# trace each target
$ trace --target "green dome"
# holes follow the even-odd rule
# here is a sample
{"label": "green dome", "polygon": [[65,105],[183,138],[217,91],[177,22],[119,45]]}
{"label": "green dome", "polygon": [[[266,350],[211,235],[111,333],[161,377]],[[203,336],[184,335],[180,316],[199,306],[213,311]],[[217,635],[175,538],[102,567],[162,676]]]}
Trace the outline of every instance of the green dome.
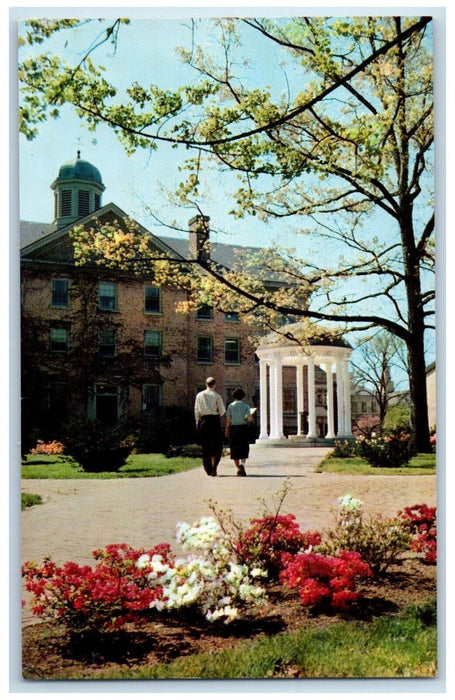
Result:
{"label": "green dome", "polygon": [[80,158],[80,152],[78,151],[76,160],[70,161],[64,164],[60,167],[59,174],[54,184],[68,181],[81,180],[94,183],[101,185],[103,184],[100,172],[96,167],[89,162]]}

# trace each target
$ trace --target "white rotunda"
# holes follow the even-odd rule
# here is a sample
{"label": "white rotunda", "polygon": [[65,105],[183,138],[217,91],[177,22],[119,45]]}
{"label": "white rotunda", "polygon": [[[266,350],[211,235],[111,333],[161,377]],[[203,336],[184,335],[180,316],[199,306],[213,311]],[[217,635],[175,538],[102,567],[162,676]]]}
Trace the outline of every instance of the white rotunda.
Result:
{"label": "white rotunda", "polygon": [[296,437],[311,440],[318,438],[316,427],[316,407],[315,368],[320,367],[326,374],[326,400],[327,430],[324,439],[347,438],[352,436],[351,423],[351,394],[349,368],[349,360],[353,350],[344,339],[320,338],[306,338],[307,328],[303,322],[289,325],[266,336],[256,350],[260,368],[260,430],[259,441],[264,442],[281,440],[285,437],[283,427],[283,369],[290,367],[295,368],[295,374],[297,405],[297,428]]}

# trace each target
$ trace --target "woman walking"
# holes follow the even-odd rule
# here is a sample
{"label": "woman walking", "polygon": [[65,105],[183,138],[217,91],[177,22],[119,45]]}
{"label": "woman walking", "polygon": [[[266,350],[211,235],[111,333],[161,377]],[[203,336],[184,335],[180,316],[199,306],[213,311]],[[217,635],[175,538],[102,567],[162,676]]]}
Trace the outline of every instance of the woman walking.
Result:
{"label": "woman walking", "polygon": [[225,433],[230,442],[230,456],[234,463],[237,469],[237,476],[247,476],[245,470],[245,462],[249,455],[249,428],[248,423],[252,422],[252,418],[250,406],[244,401],[245,393],[241,388],[237,388],[233,392],[234,401],[228,407],[226,413]]}

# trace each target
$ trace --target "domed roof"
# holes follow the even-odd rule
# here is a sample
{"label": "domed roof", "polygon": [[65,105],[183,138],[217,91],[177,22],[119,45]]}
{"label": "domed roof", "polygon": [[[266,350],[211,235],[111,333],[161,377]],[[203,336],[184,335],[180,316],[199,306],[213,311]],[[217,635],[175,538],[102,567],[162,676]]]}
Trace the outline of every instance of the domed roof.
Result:
{"label": "domed roof", "polygon": [[308,325],[304,322],[298,322],[283,326],[279,330],[273,331],[263,338],[259,347],[273,346],[278,347],[284,347],[299,344],[310,346],[318,346],[341,347],[352,349],[349,343],[343,338],[337,335],[332,335],[328,329],[325,333],[323,329],[319,329],[319,335],[313,335],[309,331]]}
{"label": "domed roof", "polygon": [[87,161],[80,158],[80,150],[77,153],[77,158],[64,164],[60,167],[58,176],[54,184],[66,181],[81,180],[98,184],[103,186],[101,174],[99,170],[94,165]]}

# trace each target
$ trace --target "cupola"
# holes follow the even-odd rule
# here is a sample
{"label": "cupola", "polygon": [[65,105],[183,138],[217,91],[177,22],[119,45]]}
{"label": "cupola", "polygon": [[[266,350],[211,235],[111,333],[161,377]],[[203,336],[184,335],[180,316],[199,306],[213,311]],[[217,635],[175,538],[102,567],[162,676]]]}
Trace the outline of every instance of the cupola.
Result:
{"label": "cupola", "polygon": [[57,229],[69,224],[95,211],[101,207],[101,196],[105,188],[102,182],[100,171],[88,161],[81,159],[79,150],[76,159],[64,164],[60,168],[58,176],[50,187],[54,190],[54,224]]}

